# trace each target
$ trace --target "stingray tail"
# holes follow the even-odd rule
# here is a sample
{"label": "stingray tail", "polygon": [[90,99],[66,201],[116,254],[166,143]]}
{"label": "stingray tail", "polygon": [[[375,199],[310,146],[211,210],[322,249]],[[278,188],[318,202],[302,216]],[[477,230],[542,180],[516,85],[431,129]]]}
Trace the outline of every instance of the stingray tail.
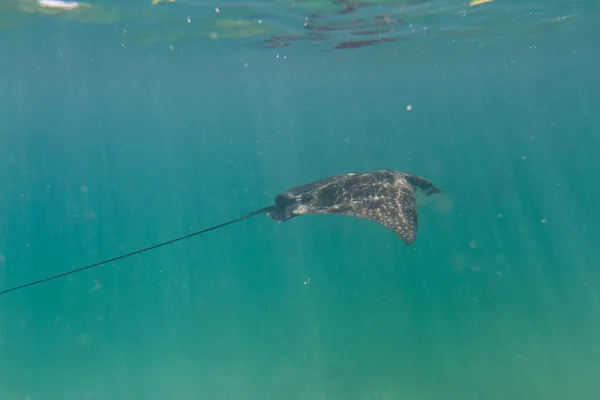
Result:
{"label": "stingray tail", "polygon": [[89,269],[97,267],[119,260],[152,250],[186,239],[239,222],[243,220],[275,210],[276,206],[268,206],[243,215],[239,217],[217,225],[207,228],[173,239],[134,251],[92,264],[82,267],[70,270],[54,275],[30,282],[4,290],[0,290],[0,295],[2,295],[28,287],[32,286],[73,274]]}

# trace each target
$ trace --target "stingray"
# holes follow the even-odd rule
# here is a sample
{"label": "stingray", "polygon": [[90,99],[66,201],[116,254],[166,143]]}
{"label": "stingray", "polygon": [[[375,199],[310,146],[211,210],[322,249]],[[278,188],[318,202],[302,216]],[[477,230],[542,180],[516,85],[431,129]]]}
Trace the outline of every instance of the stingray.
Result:
{"label": "stingray", "polygon": [[251,212],[226,222],[196,232],[102,261],[0,291],[1,295],[123,259],[227,226],[258,215],[266,215],[274,221],[283,222],[302,215],[344,215],[373,221],[391,230],[409,246],[416,240],[418,221],[418,200],[426,198],[442,191],[425,178],[393,170],[380,170],[364,173],[348,173],[330,177],[292,188],[275,196],[275,204]]}

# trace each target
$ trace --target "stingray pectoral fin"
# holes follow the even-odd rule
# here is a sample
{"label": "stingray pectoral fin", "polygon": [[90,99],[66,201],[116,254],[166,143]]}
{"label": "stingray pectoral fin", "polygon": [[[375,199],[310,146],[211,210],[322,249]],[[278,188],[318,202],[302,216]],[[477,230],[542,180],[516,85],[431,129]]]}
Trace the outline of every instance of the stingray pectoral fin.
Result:
{"label": "stingray pectoral fin", "polygon": [[416,238],[418,221],[415,196],[409,192],[401,191],[398,196],[395,202],[385,202],[379,205],[377,208],[369,209],[366,214],[366,218],[377,222],[394,231],[407,245],[411,245]]}
{"label": "stingray pectoral fin", "polygon": [[401,222],[396,227],[395,232],[409,245],[413,243],[416,238],[418,226],[418,217],[416,199],[413,194],[408,194],[402,193],[398,200],[399,206],[401,210],[400,217]]}
{"label": "stingray pectoral fin", "polygon": [[362,202],[360,206],[345,210],[339,213],[344,215],[367,219],[378,223],[394,231],[407,245],[411,245],[416,238],[418,221],[416,201],[412,191],[405,190],[401,190],[393,201],[385,201],[382,199],[371,198],[367,201]]}

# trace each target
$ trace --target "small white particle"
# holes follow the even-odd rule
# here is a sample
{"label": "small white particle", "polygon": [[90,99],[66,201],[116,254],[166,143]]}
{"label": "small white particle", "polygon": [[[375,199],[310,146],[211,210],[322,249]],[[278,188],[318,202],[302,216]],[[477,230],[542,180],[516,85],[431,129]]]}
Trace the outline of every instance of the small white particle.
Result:
{"label": "small white particle", "polygon": [[547,224],[547,220],[545,219],[541,219],[541,223],[545,224],[546,222]]}
{"label": "small white particle", "polygon": [[412,104],[411,106],[410,104],[406,106],[406,110],[409,111],[413,110],[412,109]]}

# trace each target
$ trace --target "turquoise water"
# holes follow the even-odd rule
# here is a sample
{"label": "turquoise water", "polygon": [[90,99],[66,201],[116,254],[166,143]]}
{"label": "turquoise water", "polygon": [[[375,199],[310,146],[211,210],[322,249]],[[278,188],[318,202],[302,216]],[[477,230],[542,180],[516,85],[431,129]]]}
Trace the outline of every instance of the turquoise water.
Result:
{"label": "turquoise water", "polygon": [[[496,1],[474,7],[463,1],[386,2],[339,15],[344,5],[325,2],[167,3],[98,1],[85,8],[59,12],[31,1],[9,0],[0,7],[0,290],[75,268],[223,222],[272,203],[274,195],[291,187],[334,174],[392,168],[424,176],[446,191],[444,196],[420,210],[417,242],[408,248],[393,232],[371,222],[346,217],[304,216],[278,225],[263,215],[171,246],[0,297],[0,399],[145,399],[419,400],[600,399],[600,211],[599,207],[600,83],[598,79],[600,20],[597,4],[590,1]],[[364,37],[352,31],[386,29],[368,37],[394,39],[359,48],[334,48]],[[390,22],[382,28],[368,25],[377,15]],[[310,36],[306,22],[324,36]]]}

